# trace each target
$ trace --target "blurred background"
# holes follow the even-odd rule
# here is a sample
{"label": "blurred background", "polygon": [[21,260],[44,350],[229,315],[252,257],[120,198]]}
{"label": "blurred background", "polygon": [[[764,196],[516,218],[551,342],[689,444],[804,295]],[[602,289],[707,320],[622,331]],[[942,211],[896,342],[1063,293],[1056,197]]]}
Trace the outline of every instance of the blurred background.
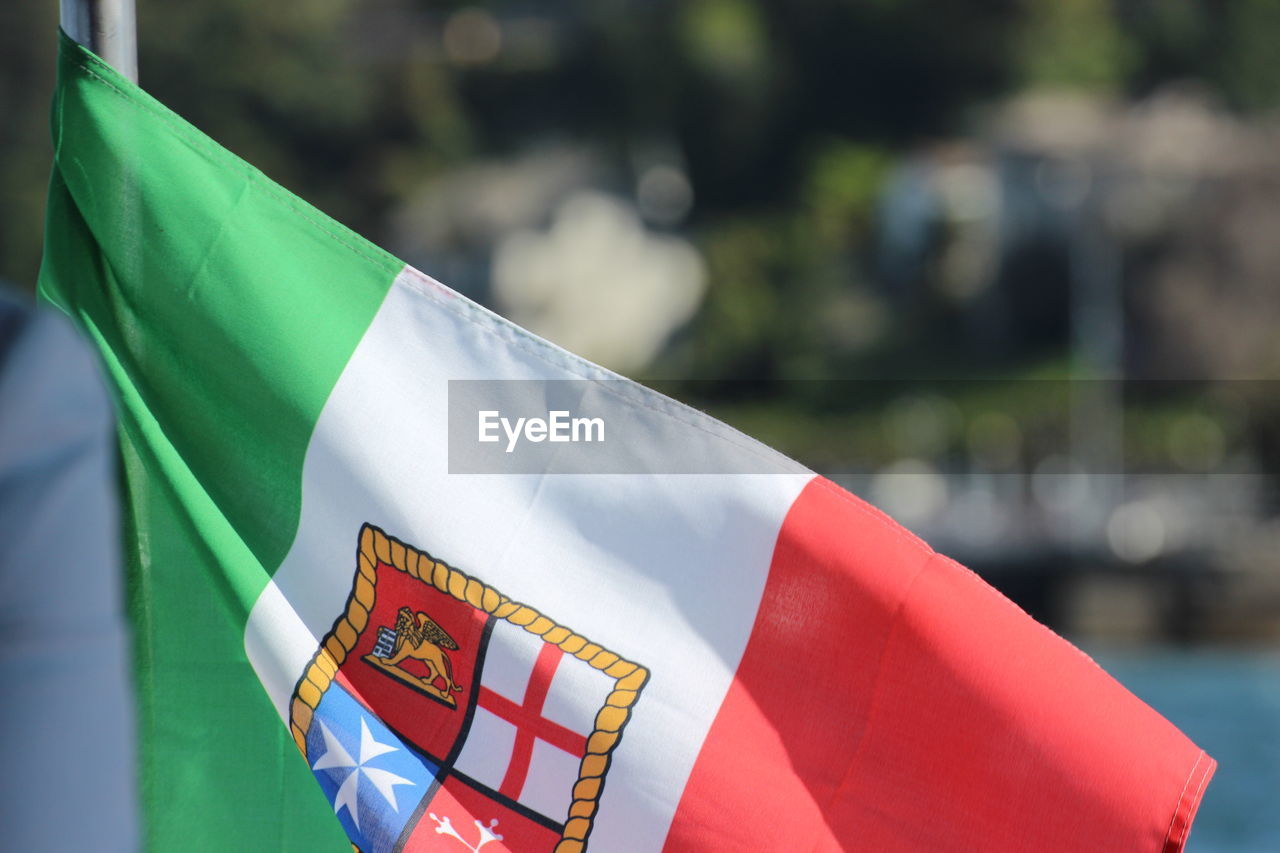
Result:
{"label": "blurred background", "polygon": [[[472,5],[414,0],[191,0],[178,4],[138,0],[141,85],[210,135],[316,206],[422,270],[557,343],[708,411],[842,483],[979,573],[1088,653],[1220,760],[1188,851],[1280,851],[1280,383],[1280,4],[1267,0],[788,0],[523,0]],[[31,291],[40,259],[57,3],[0,4],[0,278]]]}

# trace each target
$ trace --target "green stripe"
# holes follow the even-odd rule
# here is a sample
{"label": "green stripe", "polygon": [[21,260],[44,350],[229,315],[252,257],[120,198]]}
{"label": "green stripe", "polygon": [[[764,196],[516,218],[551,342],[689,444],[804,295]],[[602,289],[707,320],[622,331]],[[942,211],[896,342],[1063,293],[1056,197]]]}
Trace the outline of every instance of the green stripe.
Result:
{"label": "green stripe", "polygon": [[129,584],[135,637],[148,845],[152,850],[339,850],[343,834],[245,660],[242,631],[250,608],[293,542],[300,511],[301,470],[308,441],[323,404],[403,264],[299,200],[220,147],[64,36],[53,111],[54,161],[40,290],[79,321],[99,347],[117,392],[133,543]]}

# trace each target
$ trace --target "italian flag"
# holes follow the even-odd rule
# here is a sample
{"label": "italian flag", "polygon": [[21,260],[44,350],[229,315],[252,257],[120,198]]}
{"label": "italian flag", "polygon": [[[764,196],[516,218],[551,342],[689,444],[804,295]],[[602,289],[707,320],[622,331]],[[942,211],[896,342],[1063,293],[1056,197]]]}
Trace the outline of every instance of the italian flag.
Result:
{"label": "italian flag", "polygon": [[[130,545],[129,591],[149,850],[558,851],[1056,851],[1180,851],[1215,762],[1087,659],[981,581],[854,496],[716,421],[600,369],[504,321],[336,224],[210,140],[65,37],[52,119],[56,152],[41,289],[95,341],[117,392]],[[448,408],[450,381],[502,379],[584,382],[637,424],[631,458],[661,460],[679,452],[716,461],[703,472],[450,474]]]}

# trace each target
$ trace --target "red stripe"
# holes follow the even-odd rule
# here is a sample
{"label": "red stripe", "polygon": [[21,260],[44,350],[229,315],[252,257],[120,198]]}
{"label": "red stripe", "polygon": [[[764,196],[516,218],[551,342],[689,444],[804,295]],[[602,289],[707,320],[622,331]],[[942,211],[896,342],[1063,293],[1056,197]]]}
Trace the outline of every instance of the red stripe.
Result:
{"label": "red stripe", "polygon": [[981,851],[988,853],[1043,851],[1093,853],[1160,853],[1169,834],[1183,838],[1209,766],[1191,771],[1201,751],[1066,642],[1039,625],[967,570],[936,554],[886,517],[826,481],[815,480],[801,493],[782,526],[759,612],[736,676],[694,766],[667,838],[668,851],[740,850]]}
{"label": "red stripe", "polygon": [[535,662],[523,700],[520,705],[481,685],[478,701],[479,706],[512,723],[517,731],[511,760],[498,792],[513,799],[518,798],[527,778],[535,742],[538,738],[580,758],[585,752],[586,740],[584,736],[542,717],[542,709],[557,667],[563,656],[563,650],[546,642],[542,647]]}

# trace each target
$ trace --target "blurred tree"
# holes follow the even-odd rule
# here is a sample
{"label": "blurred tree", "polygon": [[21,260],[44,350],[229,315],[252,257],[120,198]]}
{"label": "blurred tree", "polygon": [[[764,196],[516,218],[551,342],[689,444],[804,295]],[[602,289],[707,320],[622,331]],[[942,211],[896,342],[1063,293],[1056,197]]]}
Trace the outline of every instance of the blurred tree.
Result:
{"label": "blurred tree", "polygon": [[1122,90],[1134,65],[1136,50],[1127,33],[1119,26],[1112,0],[1060,0],[1051,3],[1031,2],[1027,4],[1028,18],[1018,43],[1018,57],[1023,84],[1032,87],[1061,87],[1108,93]]}
{"label": "blurred tree", "polygon": [[1220,62],[1216,76],[1231,103],[1246,110],[1270,110],[1280,105],[1280,63],[1276,62],[1275,52],[1280,25],[1280,5],[1270,0],[1235,0],[1223,5],[1223,30],[1220,42]]}
{"label": "blurred tree", "polygon": [[[333,216],[380,243],[390,243],[392,218],[421,188],[445,172],[479,160],[511,161],[548,139],[569,142],[612,164],[613,191],[626,194],[636,151],[655,140],[672,151],[689,190],[690,214],[660,227],[686,227],[706,254],[710,279],[704,310],[657,372],[756,377],[848,375],[909,353],[920,365],[953,363],[948,341],[955,314],[942,287],[920,289],[921,314],[943,318],[929,328],[913,326],[908,311],[889,309],[873,285],[878,200],[886,174],[936,140],[965,135],[976,107],[1028,86],[1068,87],[1111,95],[1142,94],[1174,78],[1200,77],[1240,109],[1268,110],[1280,91],[1270,47],[1280,33],[1280,6],[1265,0],[1063,0],[973,0],[948,5],[920,0],[573,0],[564,3],[353,0],[274,4],[243,0],[139,1],[141,72],[144,86],[203,130]],[[45,116],[52,72],[52,5],[7,4],[0,9],[0,96],[7,114],[0,126],[0,273],[30,285],[35,278],[48,148]]]}
{"label": "blurred tree", "polygon": [[[144,87],[212,137],[345,224],[378,239],[386,213],[405,188],[443,163],[470,155],[468,129],[446,70],[437,62],[424,61],[417,50],[420,25],[410,4],[365,4],[347,0],[318,0],[306,3],[264,4],[247,0],[201,0],[180,4],[141,1],[138,8],[141,77]],[[369,27],[369,15],[384,26],[389,44],[400,49],[394,57],[385,57]]]}
{"label": "blurred tree", "polygon": [[44,203],[48,184],[48,167],[52,153],[48,123],[49,101],[54,86],[57,14],[57,3],[5,3],[0,5],[0,277],[29,292],[35,288],[42,240]]}
{"label": "blurred tree", "polygon": [[1222,4],[1212,0],[1121,0],[1116,6],[1118,23],[1129,36],[1133,60],[1129,87],[1131,94],[1141,97],[1174,80],[1199,78],[1208,79],[1215,58],[1221,31]]}

